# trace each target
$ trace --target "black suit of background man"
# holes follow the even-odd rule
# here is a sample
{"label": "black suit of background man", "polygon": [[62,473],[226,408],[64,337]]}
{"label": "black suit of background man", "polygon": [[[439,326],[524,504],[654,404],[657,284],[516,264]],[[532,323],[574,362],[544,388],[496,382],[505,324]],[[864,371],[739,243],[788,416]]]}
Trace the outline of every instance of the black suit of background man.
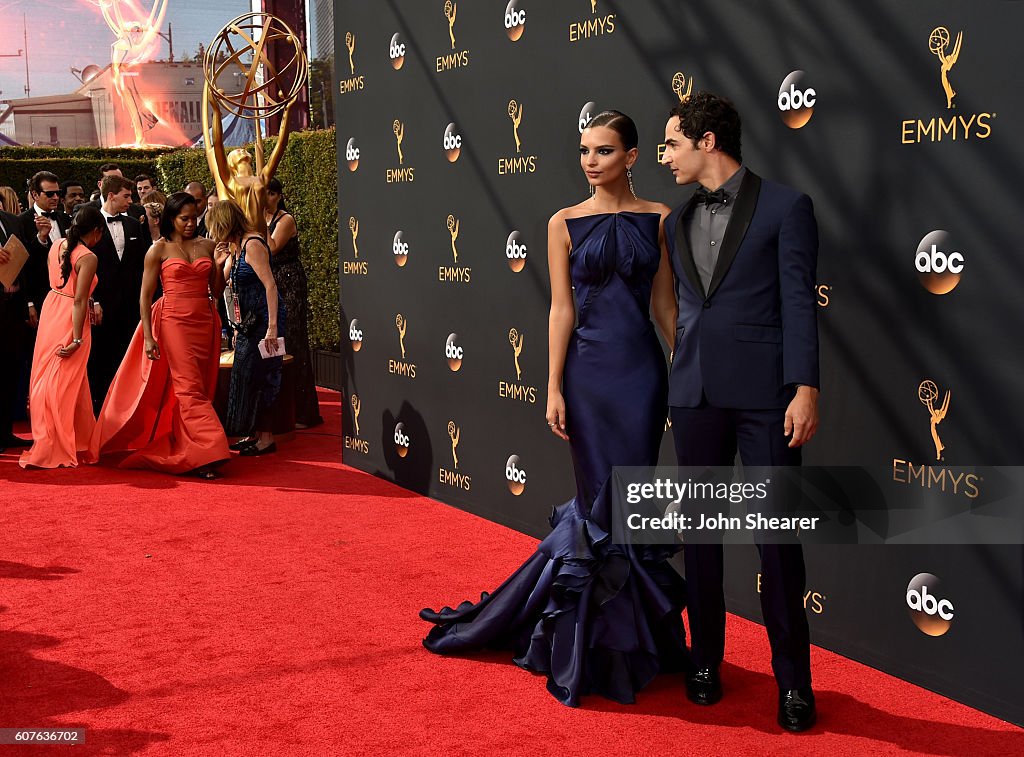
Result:
{"label": "black suit of background man", "polygon": [[145,256],[150,243],[144,238],[142,225],[131,217],[123,216],[120,221],[124,230],[125,244],[123,254],[119,260],[108,222],[104,230],[102,239],[92,250],[98,257],[97,276],[98,282],[92,296],[102,309],[102,323],[92,327],[92,347],[88,364],[89,382],[95,410],[99,410],[140,320],[140,295]]}
{"label": "black suit of background man", "polygon": [[[25,292],[25,272],[24,267],[15,282],[14,291],[9,291],[0,283],[0,451],[18,441],[12,438],[13,418],[15,407],[18,379],[28,341],[27,327],[26,323],[28,316]],[[6,244],[10,236],[16,236],[25,244],[21,221],[17,217],[0,210],[0,247]]]}
{"label": "black suit of background man", "polygon": [[[42,242],[38,237],[35,219],[37,215],[36,208],[34,207],[18,216],[22,240],[29,254],[29,259],[26,263],[22,273],[25,281],[24,291],[26,302],[34,303],[37,313],[41,313],[44,301],[50,290],[47,260],[52,245],[51,241]],[[66,237],[68,228],[71,224],[71,217],[59,210],[49,211],[47,216],[59,231],[61,239]]]}

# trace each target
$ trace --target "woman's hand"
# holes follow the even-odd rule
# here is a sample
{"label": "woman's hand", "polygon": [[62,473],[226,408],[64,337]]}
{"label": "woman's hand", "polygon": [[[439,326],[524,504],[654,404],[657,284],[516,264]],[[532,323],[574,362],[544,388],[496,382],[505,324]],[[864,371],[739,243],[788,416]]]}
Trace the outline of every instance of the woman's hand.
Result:
{"label": "woman's hand", "polygon": [[222,268],[230,255],[230,250],[227,242],[220,242],[216,244],[214,252],[214,258],[217,265]]}
{"label": "woman's hand", "polygon": [[568,441],[569,438],[565,430],[565,404],[563,396],[560,391],[549,391],[546,415],[546,418],[550,431],[563,440]]}
{"label": "woman's hand", "polygon": [[81,342],[73,340],[68,345],[60,347],[57,351],[58,356],[63,359],[70,357],[76,353],[81,346]]}
{"label": "woman's hand", "polygon": [[268,353],[272,355],[276,353],[277,347],[278,331],[276,325],[269,325],[264,339],[265,347]]}
{"label": "woman's hand", "polygon": [[160,350],[155,338],[146,338],[144,350],[148,359],[153,360],[160,360]]}

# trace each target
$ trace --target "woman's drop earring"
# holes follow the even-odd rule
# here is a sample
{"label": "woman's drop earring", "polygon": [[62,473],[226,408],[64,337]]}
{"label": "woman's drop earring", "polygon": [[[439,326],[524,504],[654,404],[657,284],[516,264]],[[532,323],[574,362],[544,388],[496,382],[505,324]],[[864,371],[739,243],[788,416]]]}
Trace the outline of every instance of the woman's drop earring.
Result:
{"label": "woman's drop earring", "polygon": [[630,191],[635,200],[637,197],[633,184],[632,177],[631,168],[627,168],[627,179]]}

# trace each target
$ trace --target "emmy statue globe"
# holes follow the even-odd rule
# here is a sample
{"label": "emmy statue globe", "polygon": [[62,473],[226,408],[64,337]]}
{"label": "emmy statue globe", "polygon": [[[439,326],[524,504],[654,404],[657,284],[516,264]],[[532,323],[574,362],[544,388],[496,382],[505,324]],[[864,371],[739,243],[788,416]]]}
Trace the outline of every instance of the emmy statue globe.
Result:
{"label": "emmy statue globe", "polygon": [[[204,61],[205,82],[203,96],[203,134],[207,158],[219,198],[236,200],[254,229],[265,236],[267,232],[265,214],[267,188],[285,151],[289,134],[289,115],[307,81],[308,63],[300,38],[282,20],[265,13],[247,13],[226,24],[207,49]],[[248,150],[239,148],[225,154],[222,126],[222,110],[255,123],[255,164]],[[281,124],[277,140],[269,157],[264,161],[262,121],[281,113]],[[225,73],[239,73],[245,77],[244,87],[236,94],[228,94],[216,84]],[[286,61],[280,68],[270,59],[269,50],[280,45],[289,47],[289,54],[278,58]]]}

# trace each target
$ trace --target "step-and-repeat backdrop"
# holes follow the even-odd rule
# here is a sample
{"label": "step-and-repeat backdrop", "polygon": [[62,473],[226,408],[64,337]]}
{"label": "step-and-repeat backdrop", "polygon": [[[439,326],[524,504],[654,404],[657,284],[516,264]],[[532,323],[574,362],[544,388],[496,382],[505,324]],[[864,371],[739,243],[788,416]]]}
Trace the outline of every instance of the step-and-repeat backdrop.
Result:
{"label": "step-and-repeat backdrop", "polygon": [[[635,0],[385,0],[335,3],[342,335],[345,370],[344,461],[406,487],[534,535],[544,535],[551,507],[574,495],[569,450],[546,429],[547,312],[546,223],[553,211],[587,197],[577,153],[580,129],[600,110],[613,107],[634,116],[642,137],[634,181],[640,195],[676,206],[687,195],[657,163],[668,108],[690,92],[705,88],[732,98],[744,118],[744,156],[751,169],[811,194],[821,230],[817,296],[822,347],[821,431],[805,453],[808,464],[871,466],[891,478],[892,494],[928,488],[958,509],[986,499],[988,480],[970,466],[1016,465],[1024,452],[1021,340],[1024,252],[1018,217],[1021,205],[1024,3],[998,0],[837,3]],[[1020,683],[1024,678],[1024,551],[1020,546],[808,547],[807,610],[815,642],[1016,722],[1024,722]],[[759,619],[757,558],[753,546],[731,548],[728,591],[732,610]],[[662,460],[672,462],[670,433]]]}

